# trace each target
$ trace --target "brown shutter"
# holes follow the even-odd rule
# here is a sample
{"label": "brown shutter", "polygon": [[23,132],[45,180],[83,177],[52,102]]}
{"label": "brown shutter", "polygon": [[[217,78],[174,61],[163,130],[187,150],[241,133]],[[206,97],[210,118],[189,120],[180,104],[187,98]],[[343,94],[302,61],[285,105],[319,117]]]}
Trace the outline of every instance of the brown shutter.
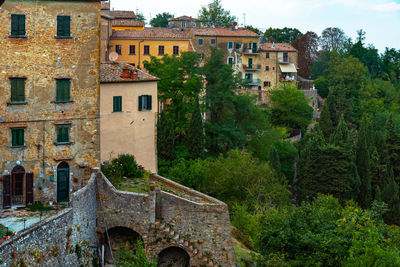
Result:
{"label": "brown shutter", "polygon": [[33,203],[33,173],[27,173],[26,176],[26,205],[32,205]]}
{"label": "brown shutter", "polygon": [[3,208],[6,209],[11,208],[11,175],[5,175],[3,179]]}

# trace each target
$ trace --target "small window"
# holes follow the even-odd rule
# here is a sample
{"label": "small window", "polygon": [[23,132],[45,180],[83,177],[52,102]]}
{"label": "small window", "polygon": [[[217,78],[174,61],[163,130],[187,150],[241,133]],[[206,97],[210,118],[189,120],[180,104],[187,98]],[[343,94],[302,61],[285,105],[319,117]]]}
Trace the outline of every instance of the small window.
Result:
{"label": "small window", "polygon": [[228,64],[233,65],[233,57],[228,57]]}
{"label": "small window", "polygon": [[289,62],[288,54],[289,53],[285,52],[283,54],[283,61],[285,62]]}
{"label": "small window", "polygon": [[57,143],[68,143],[70,142],[69,133],[70,129],[70,125],[58,125],[57,127],[56,125],[57,137]]}
{"label": "small window", "polygon": [[264,87],[270,87],[271,86],[271,82],[269,81],[264,81]]}
{"label": "small window", "polygon": [[11,129],[12,137],[12,146],[15,147],[23,146],[25,145],[24,140],[24,129],[22,128],[13,128],[15,129]]}
{"label": "small window", "polygon": [[149,55],[150,53],[150,46],[146,45],[144,46],[144,50],[143,54],[145,55]]}
{"label": "small window", "polygon": [[157,47],[160,49],[158,49],[159,51],[159,55],[164,55],[164,46],[159,45],[161,46]]}
{"label": "small window", "polygon": [[241,49],[242,45],[240,43],[236,43],[235,46],[236,49]]}
{"label": "small window", "polygon": [[123,54],[122,53],[121,51],[122,49],[121,45],[116,45],[115,48],[115,52],[119,55]]}
{"label": "small window", "polygon": [[181,25],[184,29],[186,26],[186,21],[182,21],[181,24]]}
{"label": "small window", "polygon": [[173,46],[173,54],[175,55],[179,55],[179,46]]}
{"label": "small window", "polygon": [[211,44],[216,44],[216,39],[211,39]]}
{"label": "small window", "polygon": [[152,108],[152,95],[140,95],[138,101],[139,102],[138,109],[139,111],[146,110],[151,110]]}
{"label": "small window", "polygon": [[267,71],[269,71],[269,66],[266,66],[265,69]]}
{"label": "small window", "polygon": [[57,79],[56,82],[56,101],[61,102],[66,102],[71,100],[70,97],[70,79]]}
{"label": "small window", "polygon": [[12,78],[10,79],[11,87],[11,103],[25,102],[25,79],[23,78]]}
{"label": "small window", "polygon": [[21,36],[25,36],[26,34],[26,15],[22,14],[11,14],[11,30],[10,35],[14,37]]}
{"label": "small window", "polygon": [[122,112],[122,96],[114,96],[113,99],[113,112]]}
{"label": "small window", "polygon": [[131,55],[135,55],[135,45],[130,45],[129,48],[129,54]]}
{"label": "small window", "polygon": [[57,15],[57,37],[71,37],[71,16],[61,15]]}
{"label": "small window", "polygon": [[270,58],[270,55],[268,51],[266,54],[266,58]]}
{"label": "small window", "polygon": [[234,43],[232,42],[228,42],[228,49],[233,49]]}
{"label": "small window", "polygon": [[198,44],[199,46],[203,45],[203,39],[198,39]]}

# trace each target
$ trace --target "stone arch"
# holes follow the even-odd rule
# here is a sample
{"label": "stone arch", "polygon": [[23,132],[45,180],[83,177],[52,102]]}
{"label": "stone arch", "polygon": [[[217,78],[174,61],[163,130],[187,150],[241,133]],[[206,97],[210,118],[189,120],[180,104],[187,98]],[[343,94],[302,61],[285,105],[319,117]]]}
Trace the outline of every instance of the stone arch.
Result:
{"label": "stone arch", "polygon": [[122,247],[127,245],[133,252],[136,248],[137,241],[140,240],[143,242],[143,238],[139,233],[135,231],[130,228],[121,226],[116,226],[108,229],[108,236],[106,232],[102,235],[101,242],[104,246],[104,255],[105,263],[113,264],[112,259],[109,247],[109,240],[111,246],[112,252],[115,260],[117,250]]}
{"label": "stone arch", "polygon": [[162,250],[158,255],[158,266],[161,267],[165,267],[169,266],[174,267],[189,267],[190,265],[190,257],[187,251],[184,249],[180,247],[176,246],[171,246]]}

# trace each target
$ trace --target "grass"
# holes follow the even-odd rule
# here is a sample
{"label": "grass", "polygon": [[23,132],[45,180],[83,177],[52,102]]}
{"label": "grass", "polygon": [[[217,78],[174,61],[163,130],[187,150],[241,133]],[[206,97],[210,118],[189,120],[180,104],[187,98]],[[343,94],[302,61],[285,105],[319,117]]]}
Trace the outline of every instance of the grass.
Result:
{"label": "grass", "polygon": [[248,249],[242,244],[239,241],[232,237],[233,242],[234,252],[237,257],[236,262],[237,265],[241,267],[254,266],[255,263],[253,258],[257,253]]}
{"label": "grass", "polygon": [[43,204],[39,203],[40,204],[35,204],[27,206],[26,209],[27,211],[34,212],[40,211],[44,212],[48,211],[55,210],[55,208],[51,206],[44,206]]}
{"label": "grass", "polygon": [[144,178],[127,178],[123,177],[119,178],[114,177],[110,179],[110,182],[114,185],[116,189],[123,191],[138,193],[147,193],[150,191],[149,186]]}
{"label": "grass", "polygon": [[0,226],[0,239],[4,236],[9,236],[14,234],[13,232],[9,230],[4,226],[1,223]]}

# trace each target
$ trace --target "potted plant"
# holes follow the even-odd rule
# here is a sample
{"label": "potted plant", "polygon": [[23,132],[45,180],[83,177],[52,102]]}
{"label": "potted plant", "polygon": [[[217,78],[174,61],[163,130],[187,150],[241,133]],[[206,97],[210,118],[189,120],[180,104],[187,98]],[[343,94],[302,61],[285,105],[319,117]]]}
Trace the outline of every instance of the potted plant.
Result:
{"label": "potted plant", "polygon": [[156,187],[156,184],[152,183],[148,186],[150,186],[150,191],[154,191]]}

